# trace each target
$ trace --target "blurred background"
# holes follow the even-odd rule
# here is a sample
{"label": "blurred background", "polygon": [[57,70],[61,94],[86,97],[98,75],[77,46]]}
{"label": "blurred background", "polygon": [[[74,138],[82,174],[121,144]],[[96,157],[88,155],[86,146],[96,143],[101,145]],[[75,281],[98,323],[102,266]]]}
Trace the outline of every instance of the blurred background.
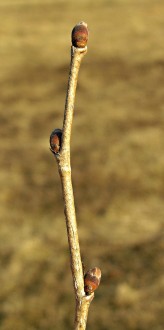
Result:
{"label": "blurred background", "polygon": [[51,0],[0,0],[0,112],[1,134],[0,145],[1,150],[0,161],[0,259],[1,263],[0,280],[0,330],[33,330],[72,329],[74,316],[74,298],[60,182],[56,162],[49,150],[49,135],[53,129],[62,125],[70,58],[70,33],[75,24],[84,19],[88,24],[90,34],[87,54],[83,59],[78,82],[71,148],[72,156],[72,173],[82,258],[86,270],[97,265],[102,271],[102,282],[91,305],[88,322],[88,329],[101,330],[148,330],[162,330],[164,302],[164,278],[162,273],[164,208],[164,138],[163,134],[164,114],[164,42],[164,0],[85,0],[81,1]]}

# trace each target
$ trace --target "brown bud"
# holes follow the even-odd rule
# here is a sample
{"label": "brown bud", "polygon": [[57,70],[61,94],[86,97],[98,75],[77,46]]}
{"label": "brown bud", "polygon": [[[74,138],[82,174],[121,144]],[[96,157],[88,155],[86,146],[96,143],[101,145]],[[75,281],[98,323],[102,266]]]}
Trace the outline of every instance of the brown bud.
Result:
{"label": "brown bud", "polygon": [[60,129],[56,129],[51,133],[50,138],[50,147],[51,151],[55,154],[58,154],[60,150],[61,146],[62,130]]}
{"label": "brown bud", "polygon": [[79,23],[73,28],[72,33],[72,44],[73,46],[78,48],[82,48],[86,47],[88,39],[88,31],[87,24],[85,22],[81,22]]}
{"label": "brown bud", "polygon": [[89,295],[95,291],[98,287],[100,283],[101,277],[101,271],[98,267],[94,267],[96,268],[91,269],[85,274],[84,279],[84,290],[87,296],[88,295]]}

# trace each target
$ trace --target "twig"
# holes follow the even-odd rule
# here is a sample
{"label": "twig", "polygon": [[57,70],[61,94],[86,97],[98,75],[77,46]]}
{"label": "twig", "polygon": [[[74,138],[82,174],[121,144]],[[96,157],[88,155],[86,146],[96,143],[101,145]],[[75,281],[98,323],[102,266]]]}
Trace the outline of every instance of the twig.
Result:
{"label": "twig", "polygon": [[[72,32],[71,62],[70,67],[70,71],[66,99],[64,117],[62,132],[59,128],[53,131],[50,137],[50,144],[51,150],[55,155],[57,160],[59,173],[61,178],[62,187],[65,210],[65,214],[69,246],[71,261],[71,266],[76,302],[75,323],[74,330],[85,330],[87,321],[88,310],[91,302],[94,296],[94,287],[95,283],[98,286],[95,280],[95,273],[89,274],[85,277],[86,281],[85,286],[86,290],[84,290],[84,279],[80,251],[75,211],[73,190],[71,176],[70,153],[70,144],[72,124],[76,90],[78,74],[82,59],[87,52],[87,45],[88,34],[87,23],[81,22],[75,26]],[[92,288],[91,280],[93,280],[93,291]]]}

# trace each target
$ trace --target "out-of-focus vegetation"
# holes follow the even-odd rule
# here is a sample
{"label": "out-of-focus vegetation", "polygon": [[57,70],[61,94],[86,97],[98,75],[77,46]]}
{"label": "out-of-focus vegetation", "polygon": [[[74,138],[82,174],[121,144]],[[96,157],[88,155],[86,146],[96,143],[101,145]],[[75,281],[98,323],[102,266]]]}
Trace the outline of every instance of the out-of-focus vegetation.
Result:
{"label": "out-of-focus vegetation", "polygon": [[88,329],[101,330],[147,330],[162,330],[164,282],[162,271],[163,242],[162,235],[164,212],[164,148],[163,124],[164,120],[164,33],[164,2],[156,0],[46,1],[0,0],[0,121],[1,125],[0,154],[0,258],[1,262],[0,281],[0,330],[33,330],[72,329],[74,309],[74,301],[60,182],[55,161],[49,150],[49,135],[53,128],[62,126],[63,113],[69,68],[70,54],[70,31],[79,20],[87,21],[90,29],[90,37],[87,56],[83,59],[78,85],[72,139],[72,170],[80,240],[83,261],[87,268],[97,266],[102,269],[102,282],[96,294],[89,313]]}

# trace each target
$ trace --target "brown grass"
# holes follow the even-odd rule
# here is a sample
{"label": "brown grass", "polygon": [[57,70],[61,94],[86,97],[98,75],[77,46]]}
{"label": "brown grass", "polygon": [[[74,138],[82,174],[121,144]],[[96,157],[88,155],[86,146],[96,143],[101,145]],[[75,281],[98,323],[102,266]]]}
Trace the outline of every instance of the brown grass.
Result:
{"label": "brown grass", "polygon": [[164,96],[163,92],[164,76],[164,45],[163,40],[164,20],[164,1],[143,0],[91,1],[28,1],[8,1],[3,0],[0,5],[1,17],[0,27],[1,41],[0,53],[1,63],[0,88],[1,156],[0,189],[0,257],[1,261],[0,284],[0,330],[31,330],[72,329],[74,305],[67,242],[60,183],[55,162],[49,150],[49,135],[53,128],[61,127],[67,82],[70,46],[70,31],[79,20],[86,20],[90,29],[90,37],[87,54],[81,68],[77,93],[72,142],[72,169],[82,255],[85,267],[100,266],[103,274],[101,285],[96,294],[90,310],[88,329],[101,330],[131,330],[162,330],[164,281],[162,276],[163,258],[163,244],[162,235],[164,214],[163,199],[164,192],[163,177],[164,160],[163,143]]}

